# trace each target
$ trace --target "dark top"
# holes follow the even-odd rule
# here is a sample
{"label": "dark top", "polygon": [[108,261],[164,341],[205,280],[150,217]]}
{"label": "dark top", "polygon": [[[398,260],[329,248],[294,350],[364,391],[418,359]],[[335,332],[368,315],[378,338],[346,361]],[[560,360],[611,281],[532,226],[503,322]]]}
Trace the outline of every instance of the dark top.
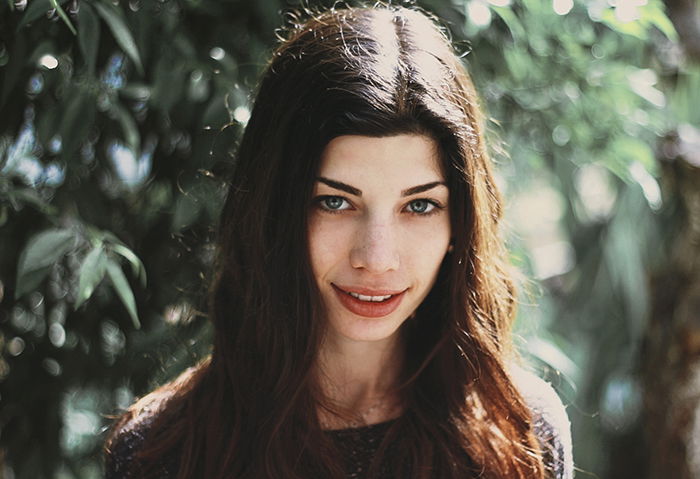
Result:
{"label": "dark top", "polygon": [[[533,413],[534,430],[543,448],[545,466],[552,472],[551,479],[573,479],[573,463],[571,447],[570,425],[564,408],[556,393],[548,384],[530,373],[518,372],[514,379]],[[343,456],[348,479],[363,478],[385,434],[394,420],[357,428],[327,431]],[[144,442],[144,435],[154,417],[154,413],[146,411],[125,425],[118,433],[106,458],[106,479],[139,478],[138,473],[133,471],[135,453]],[[166,479],[173,479],[177,476],[178,460],[176,456],[164,457],[161,466],[161,478]],[[390,471],[386,471],[386,478],[392,477]]]}

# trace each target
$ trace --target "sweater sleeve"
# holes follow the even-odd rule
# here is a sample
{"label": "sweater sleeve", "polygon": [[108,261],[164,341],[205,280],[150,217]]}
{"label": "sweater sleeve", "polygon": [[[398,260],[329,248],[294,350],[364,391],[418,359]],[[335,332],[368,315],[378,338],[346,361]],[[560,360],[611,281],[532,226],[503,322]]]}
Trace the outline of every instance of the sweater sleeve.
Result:
{"label": "sweater sleeve", "polygon": [[512,373],[513,378],[522,395],[532,412],[533,422],[533,428],[542,448],[545,465],[552,479],[573,479],[573,470],[574,466],[572,450],[572,443],[570,423],[564,405],[550,384],[529,372],[519,370]]}

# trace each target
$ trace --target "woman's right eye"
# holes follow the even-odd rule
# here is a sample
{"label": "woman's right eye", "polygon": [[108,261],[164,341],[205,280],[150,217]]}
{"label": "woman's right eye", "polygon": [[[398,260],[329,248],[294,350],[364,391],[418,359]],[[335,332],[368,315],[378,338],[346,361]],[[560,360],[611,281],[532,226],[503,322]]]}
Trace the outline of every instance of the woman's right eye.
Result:
{"label": "woman's right eye", "polygon": [[352,208],[348,201],[344,198],[339,196],[324,196],[319,198],[318,197],[318,202],[322,209],[328,211],[333,212],[345,210]]}

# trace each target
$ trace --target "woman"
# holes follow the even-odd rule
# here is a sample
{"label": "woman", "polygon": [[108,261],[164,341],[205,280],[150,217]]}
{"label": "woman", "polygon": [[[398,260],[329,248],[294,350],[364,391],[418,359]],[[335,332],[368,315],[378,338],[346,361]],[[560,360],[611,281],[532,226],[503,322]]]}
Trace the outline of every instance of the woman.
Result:
{"label": "woman", "polygon": [[565,411],[549,385],[513,367],[509,334],[514,312],[514,294],[498,229],[501,205],[482,138],[476,95],[467,74],[441,30],[422,12],[396,7],[330,10],[290,29],[263,76],[252,113],[237,154],[237,162],[221,218],[216,276],[211,289],[209,314],[216,330],[212,358],[137,402],[117,424],[107,445],[107,477],[306,478],[518,478],[571,477],[570,439]]}

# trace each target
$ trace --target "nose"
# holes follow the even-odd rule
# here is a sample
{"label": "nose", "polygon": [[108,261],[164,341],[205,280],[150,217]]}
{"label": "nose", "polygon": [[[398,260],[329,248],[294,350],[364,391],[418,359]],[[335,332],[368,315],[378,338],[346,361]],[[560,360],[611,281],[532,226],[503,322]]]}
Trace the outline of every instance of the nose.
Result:
{"label": "nose", "polygon": [[377,274],[399,269],[400,259],[398,240],[399,239],[394,227],[390,222],[384,221],[380,221],[368,220],[366,224],[361,228],[350,255],[350,260],[352,268],[363,269],[373,274]]}

